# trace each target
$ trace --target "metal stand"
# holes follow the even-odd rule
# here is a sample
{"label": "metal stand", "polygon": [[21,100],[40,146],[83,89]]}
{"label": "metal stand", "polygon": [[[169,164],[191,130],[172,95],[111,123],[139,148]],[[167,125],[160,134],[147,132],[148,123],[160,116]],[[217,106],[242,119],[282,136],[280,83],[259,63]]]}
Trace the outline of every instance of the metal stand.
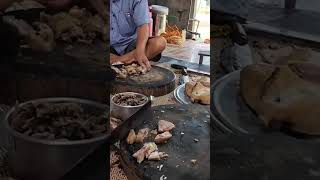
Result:
{"label": "metal stand", "polygon": [[200,56],[199,60],[199,64],[203,64],[203,60],[204,56],[210,57],[210,51],[199,51],[198,55]]}
{"label": "metal stand", "polygon": [[[198,36],[199,38],[202,36],[200,35],[202,34],[198,33],[198,29],[199,27],[200,21],[196,19],[189,19],[188,21],[187,32],[192,34],[193,35]],[[190,24],[192,28],[190,29],[189,30]]]}

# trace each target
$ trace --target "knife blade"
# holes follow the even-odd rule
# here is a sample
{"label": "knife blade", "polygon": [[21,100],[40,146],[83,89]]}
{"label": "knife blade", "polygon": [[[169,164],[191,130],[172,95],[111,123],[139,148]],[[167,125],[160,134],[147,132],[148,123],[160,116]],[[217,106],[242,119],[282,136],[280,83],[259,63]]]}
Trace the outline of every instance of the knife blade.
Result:
{"label": "knife blade", "polygon": [[179,78],[179,85],[185,84],[185,83],[189,82],[188,72],[186,67],[184,66],[179,65],[175,64],[171,64],[171,67],[176,69],[180,69],[182,70],[181,74],[183,75]]}
{"label": "knife blade", "polygon": [[199,74],[210,75],[210,73],[208,72],[203,71],[196,69],[191,68],[187,68],[186,66],[175,64],[171,64],[171,67],[175,69],[182,69],[180,70],[186,69],[188,73],[189,72],[197,73]]}
{"label": "knife blade", "polygon": [[203,71],[199,70],[191,69],[186,69],[190,72],[191,72],[205,75],[210,76],[210,73],[208,72]]}

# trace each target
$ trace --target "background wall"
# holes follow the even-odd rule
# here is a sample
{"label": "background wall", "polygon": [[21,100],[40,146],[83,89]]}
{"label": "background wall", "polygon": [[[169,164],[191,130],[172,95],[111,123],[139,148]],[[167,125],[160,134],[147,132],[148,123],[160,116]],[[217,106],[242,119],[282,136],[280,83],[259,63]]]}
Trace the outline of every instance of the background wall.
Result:
{"label": "background wall", "polygon": [[177,26],[183,29],[186,29],[189,17],[191,2],[193,0],[149,0],[149,4],[150,3],[153,5],[158,5],[165,6],[169,8],[169,16],[175,16],[179,19],[177,23]]}

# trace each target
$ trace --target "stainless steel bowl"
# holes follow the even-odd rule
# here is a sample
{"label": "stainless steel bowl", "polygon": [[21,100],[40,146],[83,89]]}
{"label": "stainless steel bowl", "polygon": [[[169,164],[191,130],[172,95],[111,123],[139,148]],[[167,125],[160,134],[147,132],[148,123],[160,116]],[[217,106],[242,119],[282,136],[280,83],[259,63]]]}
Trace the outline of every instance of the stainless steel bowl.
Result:
{"label": "stainless steel bowl", "polygon": [[[116,118],[120,119],[123,121],[127,119],[137,112],[137,111],[147,103],[148,103],[148,98],[148,97],[142,94],[133,92],[122,92],[124,93],[119,93],[112,96],[111,101],[111,106],[110,104],[111,110],[111,115]],[[140,105],[134,106],[122,106],[115,103],[114,100],[115,96],[116,97],[120,95],[134,95],[142,97],[145,97],[147,100],[146,102]]]}
{"label": "stainless steel bowl", "polygon": [[[107,134],[105,135],[89,139],[73,141],[56,141],[37,139],[20,133],[14,130],[10,125],[16,109],[14,106],[7,114],[4,123],[5,130],[8,134],[8,144],[9,166],[16,177],[26,180],[55,180],[59,179],[87,153],[100,145],[107,140]],[[107,105],[106,105],[91,101],[74,98],[46,98],[42,99],[38,99],[20,104],[19,107],[22,107],[29,103],[64,103],[68,102],[80,104],[84,109],[86,111],[96,114],[103,114],[108,107]],[[101,154],[102,158],[106,154]]]}

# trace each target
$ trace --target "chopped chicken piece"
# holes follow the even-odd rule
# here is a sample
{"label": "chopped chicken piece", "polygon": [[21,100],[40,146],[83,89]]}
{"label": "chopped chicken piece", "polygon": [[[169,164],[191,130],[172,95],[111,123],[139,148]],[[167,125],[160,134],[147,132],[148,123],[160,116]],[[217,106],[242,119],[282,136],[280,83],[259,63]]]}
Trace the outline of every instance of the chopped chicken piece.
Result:
{"label": "chopped chicken piece", "polygon": [[191,95],[191,99],[195,102],[200,102],[201,104],[208,105],[210,104],[210,88],[206,87],[201,83],[196,83],[195,87],[194,85],[193,91]]}
{"label": "chopped chicken piece", "polygon": [[187,82],[185,85],[185,92],[187,95],[188,97],[189,95],[190,99],[193,91],[193,89],[196,84],[196,82]]}
{"label": "chopped chicken piece", "polygon": [[210,88],[210,78],[208,77],[202,77],[199,81],[202,85],[208,88]]}
{"label": "chopped chicken piece", "polygon": [[129,75],[130,74],[137,74],[137,68],[136,67],[132,65],[133,66],[126,66],[125,68]]}
{"label": "chopped chicken piece", "polygon": [[136,158],[138,163],[140,164],[144,159],[146,154],[147,148],[148,147],[144,146],[142,148],[137,151],[137,152],[133,154],[133,157]]}
{"label": "chopped chicken piece", "polygon": [[[125,65],[118,69],[117,70],[113,68],[117,73],[119,78],[125,79],[126,78],[128,77],[126,76],[136,76],[141,74],[145,74],[147,73],[147,69],[142,66],[138,65],[134,63],[133,64],[127,65]],[[123,75],[124,73],[125,75],[125,76]]]}
{"label": "chopped chicken piece", "polygon": [[186,83],[185,88],[185,93],[190,99],[193,103],[200,103],[205,105],[209,105],[210,103],[210,78],[208,77],[201,77],[203,78]]}
{"label": "chopped chicken piece", "polygon": [[159,150],[158,149],[156,144],[152,142],[153,143],[146,143],[146,144],[148,147],[148,149],[146,153],[146,158],[148,158],[152,152]]}
{"label": "chopped chicken piece", "polygon": [[173,135],[169,132],[165,132],[161,134],[159,134],[156,136],[154,141],[158,144],[167,142],[167,140],[169,140],[172,136]]}
{"label": "chopped chicken piece", "polygon": [[168,155],[166,153],[162,152],[154,151],[156,152],[152,152],[148,158],[148,160],[151,160],[158,161],[164,158],[168,157]]}
{"label": "chopped chicken piece", "polygon": [[127,143],[130,144],[134,144],[136,140],[137,137],[134,130],[132,129],[131,129],[127,138]]}
{"label": "chopped chicken piece", "polygon": [[159,134],[158,133],[157,129],[152,130],[150,133],[155,135]]}
{"label": "chopped chicken piece", "polygon": [[149,132],[150,129],[148,128],[143,128],[145,129],[140,129],[137,135],[136,142],[137,143],[143,143],[144,139],[144,138],[148,136]]}
{"label": "chopped chicken piece", "polygon": [[148,160],[152,160],[157,161],[161,160],[160,156],[158,151],[154,151],[156,152],[153,152],[149,155]]}
{"label": "chopped chicken piece", "polygon": [[165,120],[160,120],[158,123],[158,131],[161,132],[169,131],[173,129],[174,127],[175,129],[175,125],[172,123]]}
{"label": "chopped chicken piece", "polygon": [[152,152],[159,150],[157,149],[157,145],[154,143],[145,143],[144,146],[135,153],[132,155],[138,160],[136,161],[140,164],[143,161],[145,157],[148,158]]}
{"label": "chopped chicken piece", "polygon": [[169,155],[163,152],[159,152],[159,155],[161,159],[167,158]]}
{"label": "chopped chicken piece", "polygon": [[137,71],[142,74],[146,74],[147,70],[147,69],[142,66],[138,66],[140,67],[137,67]]}
{"label": "chopped chicken piece", "polygon": [[209,82],[205,82],[202,80],[198,81],[200,82],[193,83],[195,82],[190,82],[186,83],[185,88],[185,92],[192,102],[198,102],[205,105],[209,105],[210,103],[210,87],[205,86],[208,85]]}
{"label": "chopped chicken piece", "polygon": [[119,78],[123,79],[127,78],[127,71],[120,70],[119,68],[112,66],[111,65],[111,69],[114,70]]}

